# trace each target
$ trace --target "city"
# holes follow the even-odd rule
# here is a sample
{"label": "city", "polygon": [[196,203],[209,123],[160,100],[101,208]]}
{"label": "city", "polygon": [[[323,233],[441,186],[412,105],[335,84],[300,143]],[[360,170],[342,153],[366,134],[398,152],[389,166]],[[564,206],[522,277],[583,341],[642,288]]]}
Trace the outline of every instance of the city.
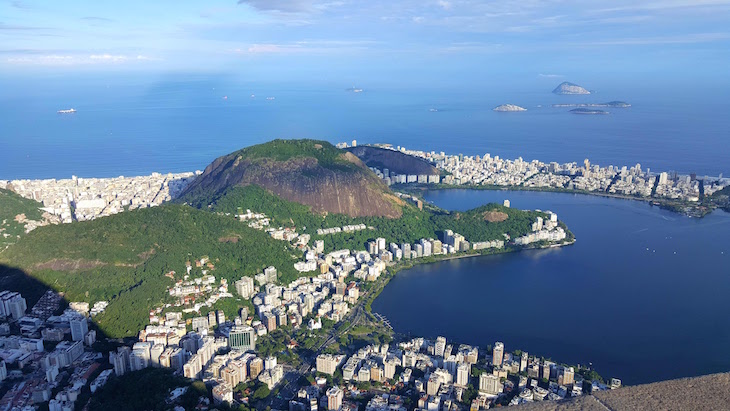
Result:
{"label": "city", "polygon": [[[47,402],[50,410],[70,409],[104,385],[109,378],[151,368],[166,368],[191,380],[203,380],[215,403],[242,404],[259,407],[268,404],[280,409],[355,409],[357,402],[367,398],[368,410],[383,410],[404,407],[407,391],[420,408],[436,407],[459,409],[461,403],[473,409],[488,408],[495,400],[515,404],[544,398],[555,400],[582,393],[583,381],[574,381],[574,369],[524,355],[520,359],[494,345],[502,358],[492,361],[476,347],[447,345],[441,336],[435,343],[420,338],[391,345],[393,332],[385,318],[369,311],[369,303],[403,264],[411,265],[424,259],[460,257],[500,251],[506,246],[519,247],[570,244],[556,214],[547,212],[532,223],[532,232],[522,237],[482,242],[471,241],[453,230],[445,230],[441,238],[398,244],[379,237],[369,242],[364,250],[343,249],[325,253],[324,240],[310,241],[310,235],[268,226],[269,218],[263,213],[248,210],[228,217],[266,233],[303,253],[303,261],[294,263],[294,268],[305,275],[288,284],[280,284],[276,267],[270,266],[252,277],[242,277],[229,286],[225,279],[216,280],[215,256],[204,256],[180,262],[180,269],[159,274],[169,279],[169,302],[150,311],[149,322],[133,344],[123,344],[110,352],[99,352],[92,318],[105,310],[107,301],[71,302],[64,309],[61,296],[50,289],[27,314],[25,300],[19,292],[2,292],[4,324],[2,375],[15,383],[0,401],[8,409]],[[220,301],[230,301],[238,306],[234,318],[215,308]],[[368,227],[348,226],[324,230],[333,235]],[[507,379],[523,374],[515,384]],[[607,389],[596,380],[594,389]],[[357,334],[366,339],[349,341]],[[368,339],[373,335],[381,335],[374,342]],[[480,365],[481,374],[470,366]],[[521,397],[503,394],[519,392]],[[386,332],[370,334],[378,328]],[[331,383],[334,376],[340,384]]]}

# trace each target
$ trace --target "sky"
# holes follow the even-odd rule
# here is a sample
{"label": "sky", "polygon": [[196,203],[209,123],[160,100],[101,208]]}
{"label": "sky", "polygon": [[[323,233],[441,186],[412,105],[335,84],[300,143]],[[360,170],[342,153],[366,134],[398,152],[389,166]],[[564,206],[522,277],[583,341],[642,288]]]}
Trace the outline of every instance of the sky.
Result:
{"label": "sky", "polygon": [[188,0],[64,1],[0,0],[0,72],[19,75],[41,71],[64,72],[163,72],[167,71],[241,73],[262,79],[280,76],[326,77],[358,72],[384,76],[409,77],[422,75],[451,77],[465,71],[475,78],[490,70],[503,73],[528,71],[538,76],[559,78],[574,72],[636,72],[651,76],[693,71],[701,77],[726,81],[730,61],[730,0],[611,0],[522,0],[518,1],[428,0],[415,1],[261,0],[194,1]]}

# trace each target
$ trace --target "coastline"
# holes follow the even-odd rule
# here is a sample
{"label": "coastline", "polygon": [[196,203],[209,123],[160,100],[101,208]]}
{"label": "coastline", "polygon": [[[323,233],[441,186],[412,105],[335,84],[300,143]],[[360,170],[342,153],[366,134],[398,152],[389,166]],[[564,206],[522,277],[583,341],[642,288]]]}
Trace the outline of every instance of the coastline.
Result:
{"label": "coastline", "polygon": [[675,200],[669,200],[660,198],[636,196],[583,190],[565,189],[550,187],[501,186],[487,185],[458,185],[436,184],[399,184],[392,187],[402,191],[420,193],[425,191],[444,190],[478,190],[501,191],[521,191],[544,192],[583,195],[634,201],[645,202],[652,206],[656,206],[662,209],[692,217],[701,218],[717,209],[728,212],[722,208],[713,205],[701,204],[696,204]]}

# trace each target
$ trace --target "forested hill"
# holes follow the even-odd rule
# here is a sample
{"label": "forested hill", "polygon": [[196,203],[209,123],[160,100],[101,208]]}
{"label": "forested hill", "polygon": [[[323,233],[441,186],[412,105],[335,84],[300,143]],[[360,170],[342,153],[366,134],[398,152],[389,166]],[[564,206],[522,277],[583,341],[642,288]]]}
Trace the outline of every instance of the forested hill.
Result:
{"label": "forested hill", "polygon": [[[450,212],[428,205],[421,211],[411,202],[403,201],[401,218],[395,219],[380,217],[352,217],[341,214],[323,214],[312,213],[308,207],[294,202],[284,200],[256,185],[250,185],[245,187],[237,187],[228,191],[211,204],[211,211],[234,214],[248,209],[258,213],[262,212],[272,219],[272,226],[296,227],[297,232],[311,235],[312,240],[323,239],[327,251],[345,248],[363,250],[366,246],[366,242],[378,237],[383,237],[389,242],[401,243],[405,242],[414,243],[423,238],[440,238],[444,229],[449,229],[462,234],[470,241],[487,241],[504,239],[503,233],[515,238],[530,232],[532,223],[539,216],[545,217],[544,213],[507,208],[497,204],[489,204],[464,212]],[[368,229],[360,231],[318,235],[316,230],[363,223]]]}
{"label": "forested hill", "polygon": [[311,140],[275,140],[270,142],[245,148],[236,152],[220,157],[211,163],[184,191],[179,200],[201,208],[214,202],[232,188],[257,185],[284,199],[309,206],[314,213],[336,213],[354,217],[373,216],[397,218],[403,214],[397,199],[385,184],[355,156],[337,148],[325,141]]}
{"label": "forested hill", "polygon": [[[158,207],[131,211],[86,222],[40,227],[0,254],[0,264],[17,267],[55,290],[64,292],[68,301],[111,301],[106,311],[95,319],[106,334],[112,337],[133,336],[148,323],[149,310],[169,298],[166,288],[185,275],[186,262],[208,256],[215,266],[212,272],[218,279],[226,278],[230,286],[243,275],[252,276],[271,264],[278,268],[281,282],[287,283],[297,277],[293,264],[300,253],[263,232],[252,229],[229,216],[223,216],[186,206],[170,204]],[[174,280],[164,275],[175,270]]]}

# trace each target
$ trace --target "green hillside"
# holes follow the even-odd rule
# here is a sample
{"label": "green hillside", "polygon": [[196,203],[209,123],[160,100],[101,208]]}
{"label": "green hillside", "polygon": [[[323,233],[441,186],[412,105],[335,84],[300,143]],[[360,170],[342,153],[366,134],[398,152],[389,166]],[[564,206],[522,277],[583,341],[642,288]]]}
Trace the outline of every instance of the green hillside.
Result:
{"label": "green hillside", "polygon": [[42,205],[36,201],[24,198],[13,192],[5,189],[0,189],[0,250],[2,250],[18,241],[25,233],[25,224],[19,221],[23,217],[28,220],[43,221],[41,209]]}
{"label": "green hillside", "polygon": [[176,270],[176,279],[180,279],[185,272],[185,263],[206,256],[216,265],[212,274],[219,278],[227,278],[232,289],[233,282],[243,275],[251,276],[271,264],[279,269],[281,281],[288,282],[296,278],[298,274],[293,270],[294,255],[299,254],[284,243],[273,239],[265,233],[249,228],[232,218],[179,205],[167,205],[159,207],[128,212],[87,222],[41,227],[30,233],[15,245],[0,254],[0,263],[21,268],[44,284],[64,293],[69,301],[111,301],[107,310],[96,319],[102,330],[112,337],[134,336],[147,322],[148,311],[167,299],[166,287],[174,283],[163,274]]}
{"label": "green hillside", "polygon": [[[450,229],[463,235],[470,241],[483,241],[503,239],[502,233],[506,233],[513,237],[519,236],[529,232],[532,224],[539,215],[545,217],[544,213],[507,208],[496,204],[490,204],[465,212],[449,212],[432,207],[422,210],[408,203],[403,204],[403,214],[401,218],[393,219],[382,217],[359,217],[355,218],[340,214],[330,214],[324,215],[312,213],[309,207],[297,203],[284,200],[258,186],[246,186],[229,190],[209,207],[214,211],[232,214],[249,209],[255,212],[262,212],[272,219],[272,226],[295,226],[298,232],[310,234],[313,240],[324,239],[326,251],[345,248],[364,249],[367,241],[380,237],[397,243],[418,241],[422,238],[438,238],[443,230]],[[317,229],[336,227],[361,223],[374,228],[350,233],[344,232],[321,236],[316,234]],[[485,214],[491,211],[504,214],[506,220],[490,222]]]}
{"label": "green hillside", "polygon": [[318,163],[326,168],[335,168],[340,167],[354,170],[356,166],[351,162],[346,160],[342,157],[343,151],[335,147],[331,143],[321,140],[311,140],[307,139],[299,140],[286,140],[278,139],[266,143],[247,147],[231,154],[234,156],[239,156],[243,159],[269,159],[281,162],[287,161],[294,158],[309,157],[317,159]]}

